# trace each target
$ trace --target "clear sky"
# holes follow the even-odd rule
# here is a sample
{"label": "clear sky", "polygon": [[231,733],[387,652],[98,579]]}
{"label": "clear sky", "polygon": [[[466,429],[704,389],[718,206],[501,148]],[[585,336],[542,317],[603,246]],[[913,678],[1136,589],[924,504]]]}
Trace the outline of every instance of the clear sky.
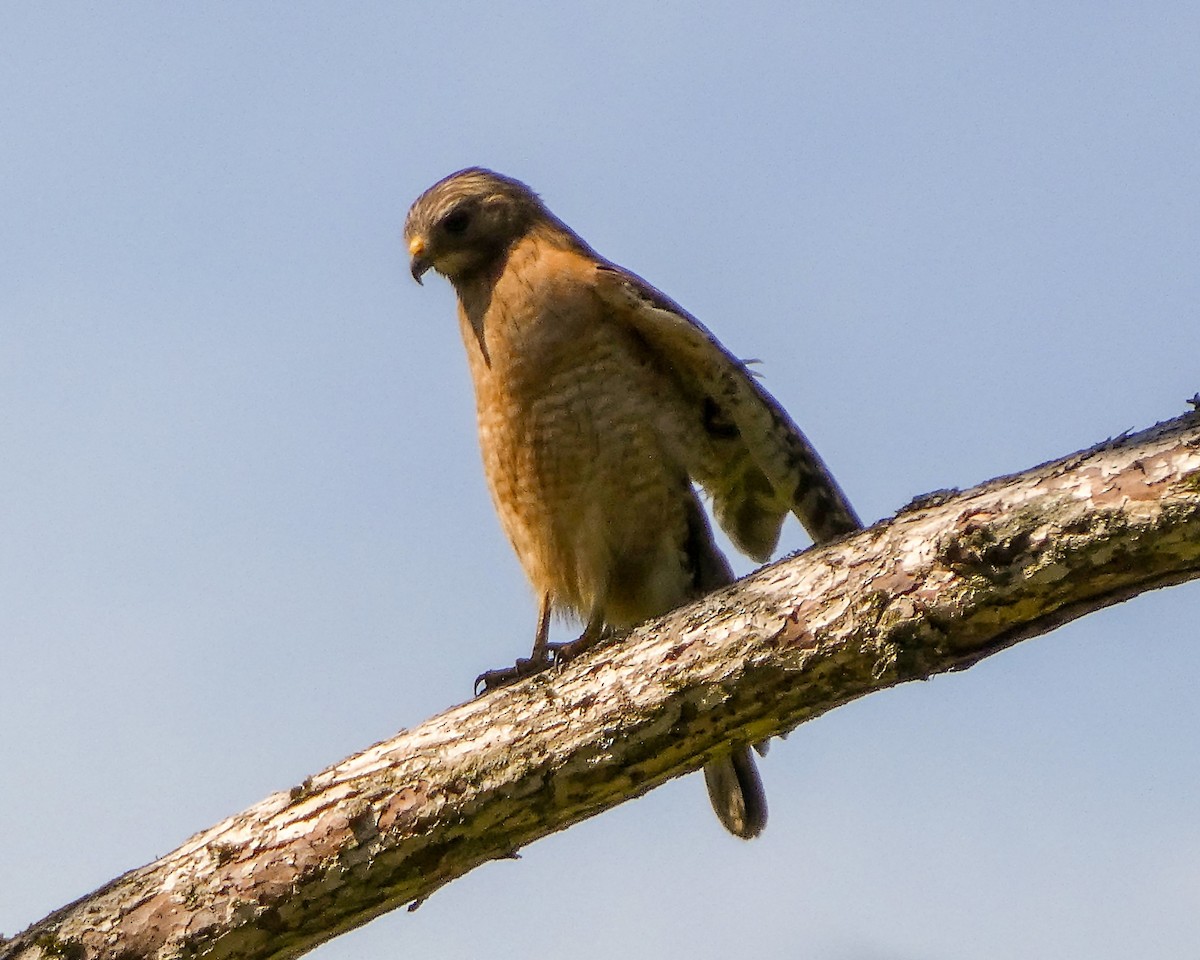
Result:
{"label": "clear sky", "polygon": [[[975,484],[1180,413],[1200,385],[1200,10],[1194,2],[597,4],[365,3],[9,3],[0,8],[0,928],[8,934],[243,807],[468,696],[472,677],[527,650],[536,610],[482,485],[467,373],[446,283],[412,284],[400,235],[407,204],[434,180],[464,165],[484,164],[527,181],[599,251],[643,275],[694,312],[740,356],[762,358],[766,383],[809,433],[866,519],[883,518],[922,491]],[[864,699],[797,730],[763,765],[773,813],[766,835],[749,845],[726,836],[710,814],[699,778],[687,778],[452,883],[413,914],[395,913],[320,949],[316,958],[745,957],[837,960],[1193,958],[1200,938],[1200,584],[1186,585],[1097,614],[958,674]],[[784,549],[807,543],[789,523]]]}

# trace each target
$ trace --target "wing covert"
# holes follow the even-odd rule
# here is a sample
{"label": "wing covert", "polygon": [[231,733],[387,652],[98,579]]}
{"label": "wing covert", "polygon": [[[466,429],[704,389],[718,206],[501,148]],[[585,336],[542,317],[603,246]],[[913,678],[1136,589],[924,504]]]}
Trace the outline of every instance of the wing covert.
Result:
{"label": "wing covert", "polygon": [[794,513],[817,544],[862,527],[851,504],[810,442],[779,403],[764,389],[745,364],[732,355],[700,322],[643,279],[613,264],[601,261],[597,267],[597,291],[614,314],[629,323],[637,335],[670,371],[683,395],[693,406],[709,441],[709,455],[696,457],[686,465],[696,481],[712,496],[716,520],[741,550],[763,562],[774,551],[785,514]]}

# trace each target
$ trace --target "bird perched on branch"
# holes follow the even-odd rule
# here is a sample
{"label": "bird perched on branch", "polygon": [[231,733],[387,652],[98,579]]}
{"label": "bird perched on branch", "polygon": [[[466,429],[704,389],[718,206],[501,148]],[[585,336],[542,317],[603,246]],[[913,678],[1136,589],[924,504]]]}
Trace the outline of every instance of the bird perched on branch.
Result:
{"label": "bird perched on branch", "polygon": [[[680,606],[734,579],[717,546],[694,484],[711,496],[715,518],[738,548],[759,562],[770,558],[786,515],[794,512],[817,543],[861,527],[850,504],[814,449],[779,404],[697,320],[639,277],[601,258],[522,182],[481,168],[469,168],[438,181],[415,201],[406,219],[405,234],[415,280],[431,268],[449,279],[457,294],[459,322],[475,390],[479,437],[487,479],[501,522],[540,601],[532,656],[512,669],[484,674],[485,685],[503,681],[550,663],[549,624],[553,611],[575,615],[586,625],[581,640],[565,645],[569,654],[591,644],[607,630],[627,627]],[[766,825],[766,801],[749,746],[732,744],[730,752],[704,767],[710,797],[720,821],[735,835],[750,839]]]}

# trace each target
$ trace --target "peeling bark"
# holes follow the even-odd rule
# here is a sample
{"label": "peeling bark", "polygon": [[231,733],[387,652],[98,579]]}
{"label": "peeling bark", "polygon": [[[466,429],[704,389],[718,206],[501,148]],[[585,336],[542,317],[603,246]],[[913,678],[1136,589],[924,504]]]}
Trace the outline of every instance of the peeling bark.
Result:
{"label": "peeling bark", "polygon": [[511,856],[524,845],[699,768],[732,740],[759,742],[873,690],[966,667],[1013,644],[1135,594],[1200,577],[1200,415],[1190,415],[962,493],[944,492],[916,500],[895,517],[847,539],[781,561],[555,671],[448,710],[204,831],[158,861],[130,872],[0,944],[0,960],[178,957],[290,958],[400,905],[418,903],[444,884],[488,860]]}

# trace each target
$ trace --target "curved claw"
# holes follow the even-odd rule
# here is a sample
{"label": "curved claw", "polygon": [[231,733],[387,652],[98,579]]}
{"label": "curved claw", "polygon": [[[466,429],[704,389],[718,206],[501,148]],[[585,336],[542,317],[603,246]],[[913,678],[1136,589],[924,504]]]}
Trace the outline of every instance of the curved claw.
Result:
{"label": "curved claw", "polygon": [[520,658],[510,667],[488,670],[476,677],[473,687],[474,695],[478,696],[536,674],[552,666],[555,661],[554,656],[549,656],[544,659]]}
{"label": "curved claw", "polygon": [[549,668],[562,666],[608,637],[610,633],[603,628],[590,628],[574,641],[562,643],[548,643],[541,639],[533,657],[518,659],[513,666],[485,671],[476,677],[473,686],[474,695],[478,696],[536,674]]}

